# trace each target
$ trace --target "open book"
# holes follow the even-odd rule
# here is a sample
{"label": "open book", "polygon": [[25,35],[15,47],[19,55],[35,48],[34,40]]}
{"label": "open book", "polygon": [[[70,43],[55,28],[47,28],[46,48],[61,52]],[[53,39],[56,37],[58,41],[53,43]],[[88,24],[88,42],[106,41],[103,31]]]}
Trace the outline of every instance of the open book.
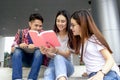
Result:
{"label": "open book", "polygon": [[37,47],[43,46],[48,47],[48,44],[50,44],[54,47],[56,47],[60,46],[60,44],[57,37],[56,33],[52,30],[49,30],[38,33],[39,32],[31,30],[30,29],[29,34],[32,40],[34,45]]}

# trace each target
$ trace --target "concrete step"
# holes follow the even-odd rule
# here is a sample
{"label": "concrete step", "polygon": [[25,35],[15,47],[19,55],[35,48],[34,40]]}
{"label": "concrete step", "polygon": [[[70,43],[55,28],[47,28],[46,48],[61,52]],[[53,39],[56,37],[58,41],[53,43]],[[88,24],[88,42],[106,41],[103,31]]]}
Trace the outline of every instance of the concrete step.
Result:
{"label": "concrete step", "polygon": [[[87,80],[87,78],[79,77],[73,77],[71,78],[67,79],[69,80]],[[43,78],[39,78],[38,80],[43,80]],[[25,77],[24,80],[27,80]]]}
{"label": "concrete step", "polygon": [[[87,70],[85,70],[85,66],[74,66],[75,70],[74,74],[68,79],[71,80],[87,80],[87,78],[83,77],[82,78],[82,74]],[[12,77],[12,68],[0,68],[0,80],[13,80],[11,79]],[[28,80],[26,79],[30,70],[30,68],[23,68],[23,76],[24,80]],[[42,80],[44,72],[46,68],[47,67],[42,66],[39,74],[39,79],[37,80]]]}

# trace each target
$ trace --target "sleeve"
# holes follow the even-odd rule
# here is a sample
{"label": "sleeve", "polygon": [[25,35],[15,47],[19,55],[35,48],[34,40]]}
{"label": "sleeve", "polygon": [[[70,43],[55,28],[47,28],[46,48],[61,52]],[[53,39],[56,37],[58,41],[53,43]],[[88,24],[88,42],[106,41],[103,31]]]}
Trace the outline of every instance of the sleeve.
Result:
{"label": "sleeve", "polygon": [[101,49],[105,49],[105,46],[99,41],[95,35],[94,36],[93,34],[92,39],[95,44],[95,46],[96,46],[98,51],[103,50]]}
{"label": "sleeve", "polygon": [[101,42],[97,41],[96,46],[98,50],[99,51],[103,49],[105,49],[105,48],[104,44],[103,46]]}
{"label": "sleeve", "polygon": [[99,51],[105,48],[104,46],[97,44],[97,48]]}
{"label": "sleeve", "polygon": [[11,47],[18,47],[19,43],[19,29],[15,36],[15,38]]}

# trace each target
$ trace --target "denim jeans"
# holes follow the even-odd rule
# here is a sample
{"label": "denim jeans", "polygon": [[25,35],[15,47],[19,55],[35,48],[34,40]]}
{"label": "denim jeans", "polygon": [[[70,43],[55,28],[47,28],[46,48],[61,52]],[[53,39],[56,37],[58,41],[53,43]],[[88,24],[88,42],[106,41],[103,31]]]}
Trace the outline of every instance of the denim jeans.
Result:
{"label": "denim jeans", "polygon": [[13,67],[12,71],[13,69],[12,74],[12,80],[18,79],[22,79],[22,63],[27,63],[30,67],[31,65],[31,70],[29,74],[28,79],[37,80],[37,77],[39,73],[40,67],[42,65],[43,59],[43,53],[42,55],[39,49],[37,49],[33,52],[35,53],[25,53],[22,49],[18,48],[16,48],[12,56],[12,69]]}
{"label": "denim jeans", "polygon": [[56,80],[62,76],[66,77],[67,78],[71,75],[73,74],[74,70],[74,68],[72,64],[69,60],[64,57],[60,55],[56,55],[53,59],[50,60],[48,67],[45,72],[44,75],[44,80]]}
{"label": "denim jeans", "polygon": [[[114,71],[110,70],[112,71],[110,71],[104,76],[103,80],[120,80],[120,76]],[[89,77],[95,76],[94,75],[98,72],[94,72],[90,74]]]}

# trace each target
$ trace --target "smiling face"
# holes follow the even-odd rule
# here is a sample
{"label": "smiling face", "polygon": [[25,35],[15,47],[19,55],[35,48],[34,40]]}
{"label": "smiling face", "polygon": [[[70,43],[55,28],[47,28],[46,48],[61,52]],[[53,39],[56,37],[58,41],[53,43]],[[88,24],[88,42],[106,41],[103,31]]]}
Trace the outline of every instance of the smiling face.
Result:
{"label": "smiling face", "polygon": [[67,25],[67,21],[65,16],[61,15],[59,15],[56,20],[56,23],[57,27],[59,30],[60,31],[66,30]]}
{"label": "smiling face", "polygon": [[30,20],[29,25],[31,30],[40,31],[42,30],[42,24],[43,24],[41,20],[36,19],[31,21]]}
{"label": "smiling face", "polygon": [[81,31],[80,26],[76,21],[75,19],[71,18],[71,29],[73,33],[74,36],[78,35],[81,36]]}

